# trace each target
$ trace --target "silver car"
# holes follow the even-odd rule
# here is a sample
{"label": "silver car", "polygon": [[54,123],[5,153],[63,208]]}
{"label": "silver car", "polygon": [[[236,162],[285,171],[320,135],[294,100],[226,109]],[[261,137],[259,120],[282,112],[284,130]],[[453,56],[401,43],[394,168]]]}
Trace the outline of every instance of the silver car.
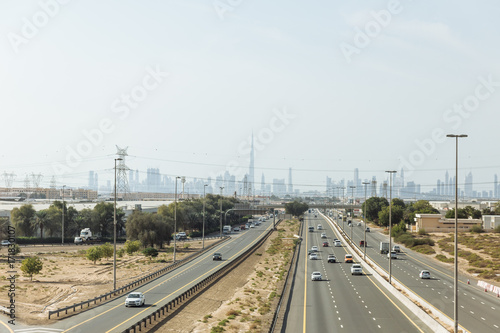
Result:
{"label": "silver car", "polygon": [[141,292],[131,292],[127,297],[125,301],[125,305],[126,307],[133,306],[143,306],[145,303],[145,297],[143,293]]}
{"label": "silver car", "polygon": [[322,274],[320,272],[316,271],[311,274],[311,280],[314,281],[321,281],[322,279]]}

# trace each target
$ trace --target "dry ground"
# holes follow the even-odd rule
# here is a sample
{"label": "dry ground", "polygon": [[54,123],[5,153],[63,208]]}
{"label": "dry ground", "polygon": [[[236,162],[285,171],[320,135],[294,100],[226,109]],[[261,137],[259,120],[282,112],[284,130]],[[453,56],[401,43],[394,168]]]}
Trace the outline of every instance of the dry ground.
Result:
{"label": "dry ground", "polygon": [[[85,258],[84,252],[89,246],[79,246],[72,245],[68,246],[43,247],[39,246],[21,247],[22,252],[15,258],[20,260],[14,264],[19,276],[16,281],[16,313],[20,322],[28,324],[37,324],[48,323],[48,311],[74,304],[106,293],[113,289],[113,258],[99,260],[95,265]],[[138,253],[130,256],[126,254],[121,258],[117,258],[117,287],[125,285],[172,263],[173,255],[171,247],[168,252],[160,252],[159,256],[151,261]],[[43,267],[41,274],[33,276],[33,281],[22,275],[20,268],[22,259],[31,256],[37,256],[43,260]],[[201,249],[201,241],[178,243],[177,260]],[[7,276],[6,250],[1,250],[0,255],[0,280],[5,281]],[[2,283],[0,290],[0,306],[7,306],[9,301],[7,293],[9,288],[8,283]],[[214,240],[205,240],[205,247],[216,241]],[[183,248],[183,244],[189,244],[189,248]],[[121,248],[123,244],[116,247]],[[157,262],[161,260],[166,262]]]}

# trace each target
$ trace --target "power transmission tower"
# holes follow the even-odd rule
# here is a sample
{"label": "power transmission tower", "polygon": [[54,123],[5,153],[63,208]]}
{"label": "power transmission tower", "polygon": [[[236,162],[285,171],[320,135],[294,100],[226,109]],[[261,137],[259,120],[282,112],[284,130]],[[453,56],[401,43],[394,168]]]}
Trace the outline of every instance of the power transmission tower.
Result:
{"label": "power transmission tower", "polygon": [[36,189],[38,189],[41,181],[43,179],[43,175],[41,173],[37,174],[32,173],[31,175],[33,187]]}
{"label": "power transmission tower", "polygon": [[14,173],[10,173],[4,172],[2,175],[3,178],[5,183],[5,187],[8,189],[10,189],[12,186],[14,179],[15,175],[16,176]]}
{"label": "power transmission tower", "polygon": [[50,188],[52,189],[56,189],[56,180],[55,176],[52,176],[50,184]]}
{"label": "power transmission tower", "polygon": [[127,151],[128,147],[124,148],[121,148],[116,145],[118,158],[121,158],[116,168],[117,168],[116,173],[117,173],[116,184],[116,193],[123,193],[123,199],[129,198],[130,193],[127,174],[130,169],[126,166],[125,161],[125,157],[128,156]]}
{"label": "power transmission tower", "polygon": [[371,197],[377,197],[377,182],[376,180],[372,180],[371,185]]}

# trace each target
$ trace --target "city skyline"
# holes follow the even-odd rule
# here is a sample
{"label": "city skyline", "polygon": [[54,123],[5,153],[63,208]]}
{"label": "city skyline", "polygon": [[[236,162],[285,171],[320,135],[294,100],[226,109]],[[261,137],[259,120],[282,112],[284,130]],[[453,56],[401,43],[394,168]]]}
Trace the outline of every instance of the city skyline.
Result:
{"label": "city skyline", "polygon": [[[467,1],[444,1],[433,4],[406,0],[371,3],[343,2],[291,3],[286,1],[242,3],[221,14],[209,2],[173,0],[148,4],[118,1],[66,3],[30,0],[0,3],[2,71],[0,107],[3,111],[5,145],[0,146],[0,172],[15,175],[12,186],[20,187],[41,173],[40,184],[48,188],[54,183],[74,187],[87,184],[90,169],[99,175],[97,182],[104,184],[112,180],[116,145],[128,147],[127,165],[144,177],[150,167],[170,177],[184,175],[189,180],[223,177],[226,171],[238,181],[248,175],[246,183],[258,188],[263,173],[268,184],[289,179],[289,169],[293,169],[293,191],[325,190],[327,175],[336,181],[353,179],[353,169],[358,168],[358,180],[386,179],[385,170],[404,170],[406,182],[418,183],[424,193],[438,187],[437,179],[444,181],[444,172],[454,173],[455,144],[446,134],[468,134],[459,147],[459,184],[472,172],[475,191],[498,191],[493,176],[500,173],[500,157],[490,146],[499,139],[496,124],[500,119],[497,108],[500,103],[500,49],[496,32],[500,25],[495,15],[500,4],[487,0],[473,6]],[[253,173],[248,170],[253,149]]]}

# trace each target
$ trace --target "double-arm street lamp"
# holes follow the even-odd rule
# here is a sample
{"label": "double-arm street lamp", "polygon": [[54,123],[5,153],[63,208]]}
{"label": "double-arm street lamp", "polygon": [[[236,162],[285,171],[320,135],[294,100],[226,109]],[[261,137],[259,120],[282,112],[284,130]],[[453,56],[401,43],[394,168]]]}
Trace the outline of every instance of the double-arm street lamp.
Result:
{"label": "double-arm street lamp", "polygon": [[371,183],[369,182],[363,182],[361,183],[366,186],[364,186],[365,190],[365,196],[363,212],[363,218],[364,226],[363,224],[364,230],[364,258],[363,258],[366,262],[366,249],[367,245],[366,238],[366,217],[367,203],[366,199],[367,195],[367,185]]}
{"label": "double-arm street lamp", "polygon": [[220,197],[220,238],[222,238],[222,215],[223,211],[222,210],[222,196],[224,187],[221,186],[220,188],[221,192]]}
{"label": "double-arm street lamp", "polygon": [[206,188],[208,185],[209,184],[204,184],[204,191],[203,198],[204,196],[203,205],[203,218],[202,235],[202,247],[204,250],[205,232],[205,216],[206,198]]}
{"label": "double-arm street lamp", "polygon": [[63,185],[62,198],[63,202],[62,207],[62,244],[64,244],[64,226],[65,218],[64,214],[65,200],[64,196],[65,194],[65,189],[66,185]]}
{"label": "double-arm street lamp", "polygon": [[357,187],[355,186],[350,186],[350,187],[352,191],[352,201],[353,199],[352,210],[351,223],[350,228],[351,226],[350,235],[351,242],[353,242],[352,234],[353,230],[354,216],[354,208],[355,202],[354,193],[354,189]]}
{"label": "double-arm street lamp", "polygon": [[177,179],[178,179],[182,178],[180,176],[176,176],[175,181],[175,185],[174,204],[174,242],[173,261],[175,264],[176,260],[176,241],[177,237],[176,233],[177,219]]}
{"label": "double-arm street lamp", "polygon": [[389,225],[389,250],[388,254],[389,258],[389,282],[391,285],[392,271],[392,252],[391,254],[392,246],[391,228],[392,222],[392,180],[393,174],[397,172],[398,171],[384,171],[388,173],[389,173],[390,179],[390,198]]}
{"label": "double-arm street lamp", "polygon": [[116,231],[117,227],[116,214],[116,199],[117,195],[116,168],[116,162],[119,161],[124,160],[121,158],[117,158],[113,160],[115,161],[114,165],[114,212],[113,216],[114,226],[114,247],[113,268],[113,290],[116,290],[116,252],[117,254],[116,247]]}
{"label": "double-arm street lamp", "polygon": [[458,332],[458,217],[457,213],[458,209],[458,139],[468,137],[468,135],[462,134],[460,135],[448,134],[447,137],[455,138],[456,142],[456,165],[455,188],[455,221],[454,244],[454,332]]}

